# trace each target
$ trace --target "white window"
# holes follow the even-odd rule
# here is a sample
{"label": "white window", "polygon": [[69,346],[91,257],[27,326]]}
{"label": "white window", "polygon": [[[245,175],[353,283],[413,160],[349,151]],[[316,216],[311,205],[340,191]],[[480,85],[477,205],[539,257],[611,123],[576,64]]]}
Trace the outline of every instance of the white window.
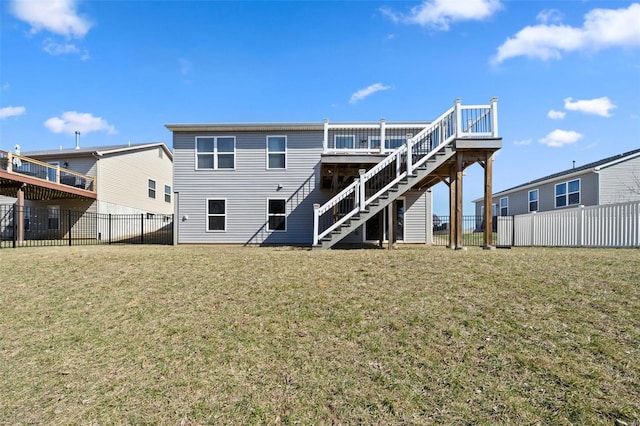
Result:
{"label": "white window", "polygon": [[268,231],[286,231],[286,199],[268,199]]}
{"label": "white window", "polygon": [[165,202],[170,203],[171,203],[171,186],[169,185],[165,185],[164,188],[164,192]]}
{"label": "white window", "polygon": [[267,169],[286,169],[286,160],[287,140],[286,136],[267,136]]}
{"label": "white window", "polygon": [[226,199],[207,199],[207,231],[226,231]]}
{"label": "white window", "polygon": [[561,183],[555,185],[555,208],[563,207],[571,205],[580,205],[580,179],[576,179],[571,181]]}
{"label": "white window", "polygon": [[528,192],[528,211],[530,212],[534,212],[538,211],[539,192],[537,188]]}
{"label": "white window", "polygon": [[209,137],[196,137],[196,170],[219,169],[235,169],[235,136],[211,136]]}
{"label": "white window", "polygon": [[354,149],[355,145],[355,135],[334,135],[334,143],[335,149]]}
{"label": "white window", "polygon": [[154,199],[156,198],[156,183],[154,180],[150,179],[148,179],[148,197]]}
{"label": "white window", "polygon": [[[497,204],[493,203],[492,206],[492,216],[497,216],[496,211],[497,213]],[[485,211],[484,205],[481,205],[481,210],[480,215],[483,216]]]}
{"label": "white window", "polygon": [[500,198],[500,216],[507,216],[508,214],[508,197],[504,197]]}
{"label": "white window", "polygon": [[[392,136],[394,137],[385,137],[385,149],[390,150],[396,149],[406,144],[406,138],[402,137]],[[380,149],[380,136],[371,136],[369,139],[369,149]]]}

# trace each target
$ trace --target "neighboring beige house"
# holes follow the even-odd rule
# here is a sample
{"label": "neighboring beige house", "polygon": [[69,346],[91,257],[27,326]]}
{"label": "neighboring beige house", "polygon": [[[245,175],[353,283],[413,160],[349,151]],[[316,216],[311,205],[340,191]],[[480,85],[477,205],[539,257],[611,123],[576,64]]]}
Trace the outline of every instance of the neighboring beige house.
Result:
{"label": "neighboring beige house", "polygon": [[[62,173],[58,179],[61,184],[94,191],[94,198],[78,196],[73,198],[61,197],[44,191],[42,196],[25,197],[25,206],[40,208],[47,208],[53,206],[61,210],[75,210],[106,214],[137,214],[141,213],[162,214],[173,214],[172,185],[172,153],[164,143],[138,144],[24,152],[22,156],[65,170],[78,173],[78,176]],[[43,167],[35,177],[55,182],[55,169]],[[88,182],[79,175],[85,175],[96,179],[92,182]],[[24,168],[26,162],[23,158],[21,168]],[[31,170],[36,170],[32,163]]]}

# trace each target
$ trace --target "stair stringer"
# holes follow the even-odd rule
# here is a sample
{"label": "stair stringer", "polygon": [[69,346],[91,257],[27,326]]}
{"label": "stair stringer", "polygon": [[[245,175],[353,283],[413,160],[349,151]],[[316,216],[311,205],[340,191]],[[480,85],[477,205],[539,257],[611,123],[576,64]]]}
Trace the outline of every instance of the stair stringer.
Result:
{"label": "stair stringer", "polygon": [[326,249],[330,248],[368,221],[394,201],[402,196],[422,180],[438,169],[443,164],[456,154],[452,143],[441,150],[423,165],[415,169],[412,174],[406,177],[398,183],[382,194],[375,200],[369,203],[366,209],[362,210],[353,216],[339,227],[320,240],[318,245],[313,247],[315,249]]}

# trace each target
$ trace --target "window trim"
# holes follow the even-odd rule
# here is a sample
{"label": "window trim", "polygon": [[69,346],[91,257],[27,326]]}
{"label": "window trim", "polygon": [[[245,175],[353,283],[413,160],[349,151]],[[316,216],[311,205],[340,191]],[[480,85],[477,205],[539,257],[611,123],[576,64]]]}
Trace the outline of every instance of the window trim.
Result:
{"label": "window trim", "polygon": [[[267,198],[266,202],[267,204],[266,208],[267,218],[267,231],[272,232],[276,232],[278,233],[287,231],[287,221],[288,223],[287,216],[288,216],[287,211],[287,202],[286,198]],[[284,213],[270,213],[269,208],[270,201],[284,201]],[[271,229],[269,219],[272,217],[284,217],[284,230]]]}
{"label": "window trim", "polygon": [[[236,170],[237,146],[237,141],[236,136],[226,135],[201,135],[199,136],[195,136],[194,141],[194,157],[195,161],[194,166],[196,171],[204,171],[219,170],[223,171]],[[218,138],[229,138],[233,139],[233,152],[218,152]],[[198,139],[213,139],[214,143],[213,152],[206,152],[199,154],[198,147]],[[213,156],[213,168],[200,168],[198,165],[198,155],[210,155]],[[233,155],[233,168],[219,168],[219,155]]]}
{"label": "window trim", "polygon": [[[581,205],[581,178],[577,178],[571,180],[562,182],[554,185],[554,204],[555,208],[565,208],[573,206]],[[569,192],[569,184],[573,182],[578,182],[578,191]],[[575,194],[578,193],[578,200],[574,203],[570,203],[569,200],[571,194]],[[563,195],[557,195],[557,188],[560,186],[564,186],[565,190]],[[561,206],[558,206],[558,197],[564,197],[565,204]]]}
{"label": "window trim", "polygon": [[172,195],[171,190],[171,186],[165,184],[164,187],[164,199],[166,203],[171,203],[171,197]]}
{"label": "window trim", "polygon": [[[226,233],[228,228],[227,225],[228,206],[226,198],[206,198],[205,205],[205,214],[206,218],[205,223],[205,228],[206,232],[211,233]],[[220,201],[224,201],[224,214],[209,214],[209,200]],[[213,229],[209,229],[209,218],[210,216],[220,217],[224,217],[224,230]]]}
{"label": "window trim", "polygon": [[[152,199],[156,199],[157,191],[157,183],[154,179],[148,178],[148,198]],[[153,182],[153,187],[152,185]]]}
{"label": "window trim", "polygon": [[[509,214],[509,201],[508,196],[506,197],[501,197],[499,201],[499,208],[500,216],[508,216]],[[505,204],[503,207],[503,200],[505,200]],[[503,215],[503,209],[507,209],[506,210]]]}
{"label": "window trim", "polygon": [[[266,170],[286,170],[288,167],[288,143],[286,135],[266,135]],[[269,138],[284,138],[284,151],[269,151]],[[270,167],[269,154],[279,154],[284,155],[284,167]]]}

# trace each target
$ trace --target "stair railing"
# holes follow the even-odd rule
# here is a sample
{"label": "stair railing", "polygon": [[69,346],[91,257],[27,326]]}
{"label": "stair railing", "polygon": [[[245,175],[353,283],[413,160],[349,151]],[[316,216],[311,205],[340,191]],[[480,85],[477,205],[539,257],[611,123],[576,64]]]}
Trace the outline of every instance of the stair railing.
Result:
{"label": "stair railing", "polygon": [[361,169],[359,178],[323,205],[314,204],[314,227],[313,246],[317,245],[321,239],[338,228],[354,216],[363,211],[374,201],[424,164],[440,151],[445,149],[457,138],[476,138],[497,137],[497,99],[493,98],[490,105],[478,105],[462,106],[458,98],[452,107],[413,137],[407,140],[406,144],[393,151],[383,160],[367,172]]}

